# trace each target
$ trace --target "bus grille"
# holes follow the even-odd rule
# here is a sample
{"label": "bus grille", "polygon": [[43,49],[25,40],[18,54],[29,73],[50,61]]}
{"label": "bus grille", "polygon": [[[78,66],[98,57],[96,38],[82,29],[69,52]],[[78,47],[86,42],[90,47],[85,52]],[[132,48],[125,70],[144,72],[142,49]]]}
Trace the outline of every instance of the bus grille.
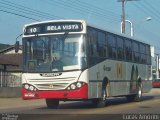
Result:
{"label": "bus grille", "polygon": [[36,84],[36,87],[40,90],[56,90],[65,89],[67,87],[68,83],[53,83],[49,84]]}
{"label": "bus grille", "polygon": [[76,77],[69,77],[67,78],[54,78],[40,79],[32,79],[28,80],[29,83],[33,85],[39,90],[60,90],[65,89],[71,84],[69,83],[73,83],[76,79]]}

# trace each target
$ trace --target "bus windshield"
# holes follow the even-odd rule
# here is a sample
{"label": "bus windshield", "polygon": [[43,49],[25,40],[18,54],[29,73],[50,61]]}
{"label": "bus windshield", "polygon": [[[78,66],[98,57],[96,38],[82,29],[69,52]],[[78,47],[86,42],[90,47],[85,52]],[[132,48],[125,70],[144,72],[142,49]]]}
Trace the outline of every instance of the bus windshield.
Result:
{"label": "bus windshield", "polygon": [[62,35],[44,36],[33,37],[27,38],[23,38],[24,52],[24,71],[33,72],[48,72],[57,71],[76,70],[82,69],[87,66],[86,65],[85,46],[84,48],[83,40],[84,36],[80,34],[66,34]]}

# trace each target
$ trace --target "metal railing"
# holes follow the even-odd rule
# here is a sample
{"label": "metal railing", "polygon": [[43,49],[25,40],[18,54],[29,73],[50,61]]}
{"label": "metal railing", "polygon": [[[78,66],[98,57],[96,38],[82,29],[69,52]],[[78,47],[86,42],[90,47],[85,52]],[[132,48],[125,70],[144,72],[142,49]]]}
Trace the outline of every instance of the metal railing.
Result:
{"label": "metal railing", "polygon": [[5,87],[21,87],[21,77],[22,73],[14,72],[5,72],[1,70],[0,71],[0,88]]}

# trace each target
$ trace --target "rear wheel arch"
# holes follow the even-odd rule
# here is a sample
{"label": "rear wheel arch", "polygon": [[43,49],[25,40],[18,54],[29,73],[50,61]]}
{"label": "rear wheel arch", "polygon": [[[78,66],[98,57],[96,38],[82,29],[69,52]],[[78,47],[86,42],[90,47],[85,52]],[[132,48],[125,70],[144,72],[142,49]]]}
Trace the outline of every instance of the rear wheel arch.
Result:
{"label": "rear wheel arch", "polygon": [[142,96],[143,88],[142,81],[140,77],[138,77],[137,83],[137,87],[136,94],[126,96],[128,101],[130,102],[133,101],[138,102],[142,100]]}
{"label": "rear wheel arch", "polygon": [[107,90],[109,83],[109,81],[107,77],[103,77],[105,78],[102,80],[101,86],[102,84],[101,91],[101,97],[100,98],[92,99],[92,103],[93,103],[95,107],[105,107],[106,103],[107,95],[108,97],[107,92],[109,90]]}

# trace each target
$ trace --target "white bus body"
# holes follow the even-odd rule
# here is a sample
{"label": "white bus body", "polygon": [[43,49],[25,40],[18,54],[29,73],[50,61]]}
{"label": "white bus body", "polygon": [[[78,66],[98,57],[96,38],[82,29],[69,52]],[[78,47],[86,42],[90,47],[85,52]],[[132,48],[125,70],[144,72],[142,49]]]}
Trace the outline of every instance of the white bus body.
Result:
{"label": "white bus body", "polygon": [[[151,69],[150,45],[142,42],[138,41],[100,29],[87,25],[86,21],[80,20],[58,20],[54,21],[49,21],[29,24],[24,27],[23,44],[24,66],[24,71],[22,77],[22,95],[23,99],[37,99],[42,98],[46,99],[47,106],[52,108],[58,106],[60,100],[64,101],[69,100],[92,100],[96,106],[104,106],[107,97],[120,96],[126,96],[128,100],[134,100],[138,101],[141,99],[142,93],[149,92],[152,87]],[[61,63],[55,62],[61,58]]]}

